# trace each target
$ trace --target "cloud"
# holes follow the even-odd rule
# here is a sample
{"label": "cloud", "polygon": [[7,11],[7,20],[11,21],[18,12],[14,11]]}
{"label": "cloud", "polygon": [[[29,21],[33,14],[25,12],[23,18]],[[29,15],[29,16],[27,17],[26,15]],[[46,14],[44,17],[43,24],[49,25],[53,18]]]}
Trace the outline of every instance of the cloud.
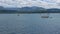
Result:
{"label": "cloud", "polygon": [[60,0],[0,0],[0,5],[6,7],[24,7],[29,6],[30,7],[35,6],[47,8],[59,8],[60,6]]}

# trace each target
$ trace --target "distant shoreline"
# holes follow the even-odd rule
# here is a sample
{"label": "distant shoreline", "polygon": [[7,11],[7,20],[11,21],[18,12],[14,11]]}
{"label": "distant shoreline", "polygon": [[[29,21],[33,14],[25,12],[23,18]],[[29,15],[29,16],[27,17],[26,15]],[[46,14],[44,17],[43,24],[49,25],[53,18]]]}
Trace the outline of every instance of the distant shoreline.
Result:
{"label": "distant shoreline", "polygon": [[42,14],[40,13],[0,13],[1,14]]}

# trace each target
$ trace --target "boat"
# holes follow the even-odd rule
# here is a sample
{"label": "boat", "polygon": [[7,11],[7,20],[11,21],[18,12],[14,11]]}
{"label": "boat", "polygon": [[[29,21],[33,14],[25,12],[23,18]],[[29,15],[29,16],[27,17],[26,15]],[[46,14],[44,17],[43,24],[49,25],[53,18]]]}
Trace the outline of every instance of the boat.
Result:
{"label": "boat", "polygon": [[41,18],[49,18],[49,16],[41,16]]}

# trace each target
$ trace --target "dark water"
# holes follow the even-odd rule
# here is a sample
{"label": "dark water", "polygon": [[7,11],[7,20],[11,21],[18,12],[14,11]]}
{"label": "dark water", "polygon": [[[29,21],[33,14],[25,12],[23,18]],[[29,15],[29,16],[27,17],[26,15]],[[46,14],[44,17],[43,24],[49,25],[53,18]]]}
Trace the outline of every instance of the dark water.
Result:
{"label": "dark water", "polygon": [[44,14],[20,14],[20,16],[17,16],[17,14],[0,14],[0,34],[60,34],[60,14],[58,13],[53,13],[55,14],[52,13],[48,15],[53,18],[42,18],[40,17]]}

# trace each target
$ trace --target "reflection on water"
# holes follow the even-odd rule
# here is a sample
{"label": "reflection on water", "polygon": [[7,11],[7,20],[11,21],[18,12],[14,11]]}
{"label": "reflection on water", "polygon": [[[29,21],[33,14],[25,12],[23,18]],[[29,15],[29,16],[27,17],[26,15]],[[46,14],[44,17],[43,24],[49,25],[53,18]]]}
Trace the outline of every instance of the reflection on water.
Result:
{"label": "reflection on water", "polygon": [[20,16],[17,16],[17,14],[0,14],[0,34],[60,34],[60,14],[58,13],[53,13],[55,14],[52,13],[48,16],[50,17],[54,17],[52,19],[50,18],[41,18],[41,14],[20,14]]}

